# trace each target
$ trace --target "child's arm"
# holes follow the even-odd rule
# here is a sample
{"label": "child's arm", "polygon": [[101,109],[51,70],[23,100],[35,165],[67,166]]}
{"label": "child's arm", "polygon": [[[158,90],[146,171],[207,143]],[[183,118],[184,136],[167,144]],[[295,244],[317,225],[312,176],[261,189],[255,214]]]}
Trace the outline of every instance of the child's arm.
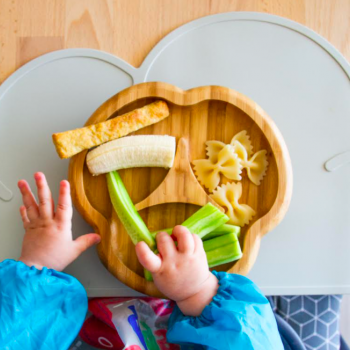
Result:
{"label": "child's arm", "polygon": [[159,255],[155,255],[142,241],[136,247],[136,252],[141,264],[152,273],[154,281],[160,291],[178,304],[169,321],[167,337],[169,342],[181,344],[197,344],[209,349],[283,350],[283,346],[278,332],[276,322],[271,308],[267,300],[255,284],[243,276],[221,272],[210,273],[202,243],[198,236],[192,234],[184,227],[178,226],[172,231],[178,242],[178,247],[175,246],[174,242],[167,233],[159,233],[156,238]]}
{"label": "child's arm", "polygon": [[38,189],[38,205],[26,181],[21,180],[18,184],[22,195],[24,205],[20,209],[25,232],[20,260],[5,260],[0,265],[0,348],[15,350],[24,349],[32,350],[45,349],[67,349],[80,329],[85,317],[87,309],[87,297],[83,286],[73,277],[60,272],[90,246],[99,242],[99,236],[95,234],[84,235],[73,241],[71,230],[72,209],[70,195],[69,184],[66,180],[61,182],[57,207],[55,212],[50,190],[43,173],[36,173],[35,178]]}

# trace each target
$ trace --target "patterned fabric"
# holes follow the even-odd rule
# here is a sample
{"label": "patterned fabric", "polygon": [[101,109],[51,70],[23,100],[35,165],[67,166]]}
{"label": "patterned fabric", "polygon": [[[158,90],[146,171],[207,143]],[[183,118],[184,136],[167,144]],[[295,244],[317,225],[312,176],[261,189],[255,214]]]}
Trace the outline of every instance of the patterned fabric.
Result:
{"label": "patterned fabric", "polygon": [[[307,350],[339,350],[340,346],[339,323],[341,296],[336,295],[328,296],[321,296],[276,296],[268,298],[270,301],[275,312],[288,322],[301,338]],[[97,349],[88,345],[78,336],[69,349],[72,350],[93,350]]]}
{"label": "patterned fabric", "polygon": [[290,324],[293,329],[295,330],[302,340],[307,350],[339,350],[340,346],[339,321],[341,296],[337,295],[321,295],[317,296],[278,296],[270,297],[274,311]]}

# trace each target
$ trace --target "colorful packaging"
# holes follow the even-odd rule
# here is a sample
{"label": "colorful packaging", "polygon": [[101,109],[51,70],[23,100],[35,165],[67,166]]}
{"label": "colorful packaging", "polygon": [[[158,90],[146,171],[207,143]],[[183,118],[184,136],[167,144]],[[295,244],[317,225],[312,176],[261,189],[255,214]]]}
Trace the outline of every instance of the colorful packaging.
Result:
{"label": "colorful packaging", "polygon": [[167,323],[174,306],[173,302],[166,300],[145,297],[137,299],[133,298],[98,298],[89,300],[89,310],[92,315],[87,318],[79,334],[81,339],[86,343],[97,349],[126,350],[181,350],[180,346],[166,342]]}

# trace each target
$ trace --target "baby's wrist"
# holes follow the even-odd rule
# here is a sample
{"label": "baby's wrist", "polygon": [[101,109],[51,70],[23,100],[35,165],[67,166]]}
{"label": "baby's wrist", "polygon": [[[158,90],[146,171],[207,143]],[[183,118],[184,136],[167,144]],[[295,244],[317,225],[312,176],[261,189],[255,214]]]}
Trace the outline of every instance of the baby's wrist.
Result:
{"label": "baby's wrist", "polygon": [[211,273],[210,273],[208,278],[203,284],[200,291],[193,295],[183,300],[177,302],[177,304],[182,313],[187,316],[199,316],[202,312],[205,306],[209,305],[213,298],[216,294],[219,286],[217,278]]}
{"label": "baby's wrist", "polygon": [[19,261],[23,263],[29,267],[30,267],[34,266],[36,269],[41,270],[43,269],[43,266],[39,264],[34,261],[27,259],[26,258],[21,256],[18,260]]}

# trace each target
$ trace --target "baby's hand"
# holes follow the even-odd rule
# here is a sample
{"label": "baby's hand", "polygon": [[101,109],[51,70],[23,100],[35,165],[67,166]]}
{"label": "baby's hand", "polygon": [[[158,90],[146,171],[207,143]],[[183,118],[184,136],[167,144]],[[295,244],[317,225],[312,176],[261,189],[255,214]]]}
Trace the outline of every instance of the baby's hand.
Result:
{"label": "baby's hand", "polygon": [[136,246],[136,253],[141,264],[152,273],[154,281],[157,287],[161,292],[172,300],[176,301],[183,314],[191,316],[196,316],[200,315],[205,306],[209,304],[216,293],[218,288],[218,280],[209,270],[205,252],[202,241],[197,235],[189,233],[188,229],[182,226],[176,226],[173,231],[173,235],[177,239],[178,245],[176,248],[174,241],[167,233],[163,232],[158,233],[156,237],[159,255],[155,255],[146,244],[145,242],[139,242]]}
{"label": "baby's hand", "polygon": [[21,256],[19,260],[29,266],[34,266],[39,269],[45,267],[61,271],[78,257],[80,254],[93,245],[99,243],[101,237],[97,234],[87,234],[79,237],[74,241],[72,238],[71,223],[72,217],[72,207],[69,182],[64,180],[60,184],[59,196],[56,211],[54,213],[54,203],[46,180],[44,174],[37,172],[34,176],[38,190],[38,205],[35,199],[28,184],[25,180],[19,180],[18,185],[21,192],[24,205],[20,207],[20,211],[25,231],[25,235],[23,240]]}

